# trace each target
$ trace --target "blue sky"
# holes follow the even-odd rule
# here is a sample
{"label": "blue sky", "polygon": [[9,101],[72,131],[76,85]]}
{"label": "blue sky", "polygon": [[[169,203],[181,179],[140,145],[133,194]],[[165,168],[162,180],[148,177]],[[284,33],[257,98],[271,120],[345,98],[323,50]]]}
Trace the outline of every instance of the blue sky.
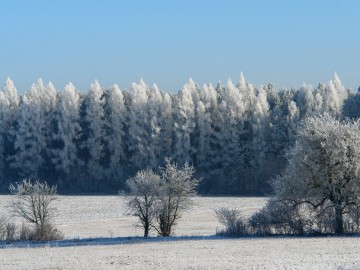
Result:
{"label": "blue sky", "polygon": [[360,85],[360,1],[348,0],[256,1],[222,0],[142,1],[138,0],[126,1],[84,1],[56,0],[50,1],[0,0],[0,80],[11,78],[20,92],[27,91],[33,82],[39,78],[52,82],[61,90],[69,80],[80,90],[87,91],[91,82],[98,79],[103,87],[116,83],[123,89],[128,89],[132,81],[139,81],[142,77],[149,86],[155,81],[161,90],[176,91],[191,77],[199,84],[226,80],[230,77],[234,82],[238,80],[240,72],[243,71],[246,79],[256,85],[272,83],[277,87],[297,87],[306,82],[316,86],[320,81],[327,82],[336,70],[345,85],[357,89]]}

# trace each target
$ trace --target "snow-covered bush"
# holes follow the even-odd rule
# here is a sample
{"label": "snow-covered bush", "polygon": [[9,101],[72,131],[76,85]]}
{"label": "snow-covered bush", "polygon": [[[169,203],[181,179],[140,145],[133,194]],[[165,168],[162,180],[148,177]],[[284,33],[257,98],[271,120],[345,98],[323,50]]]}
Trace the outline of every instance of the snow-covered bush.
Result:
{"label": "snow-covered bush", "polygon": [[7,222],[5,225],[6,232],[5,239],[6,242],[11,242],[15,241],[16,237],[16,230],[17,228],[15,223],[11,222]]}
{"label": "snow-covered bush", "polygon": [[6,234],[6,227],[5,225],[6,221],[4,216],[1,216],[0,219],[0,240],[4,240],[4,238]]}
{"label": "snow-covered bush", "polygon": [[220,223],[224,225],[226,229],[218,231],[217,230],[217,234],[221,235],[232,236],[243,236],[249,234],[247,221],[243,218],[239,210],[235,209],[221,208],[217,210],[215,210],[215,213]]}
{"label": "snow-covered bush", "polygon": [[348,207],[348,212],[344,215],[346,216],[344,226],[346,232],[352,233],[359,232],[360,230],[360,202],[357,202],[357,203]]}
{"label": "snow-covered bush", "polygon": [[271,224],[267,213],[264,208],[263,210],[257,212],[253,215],[251,217],[249,220],[249,225],[252,234],[258,235],[262,236],[271,234],[272,230]]}
{"label": "snow-covered bush", "polygon": [[10,221],[4,216],[3,215],[0,219],[0,241],[5,241],[9,243],[15,241],[17,238],[17,231],[16,233],[17,227],[15,223]]}
{"label": "snow-covered bush", "polygon": [[284,202],[279,200],[274,199],[270,199],[270,200],[263,209],[256,213],[251,217],[249,221],[249,225],[253,234],[260,235],[282,234],[291,235],[291,234],[298,235],[302,235],[310,232],[312,227],[312,222],[307,216],[306,212],[302,207],[298,207]]}
{"label": "snow-covered bush", "polygon": [[33,230],[28,224],[22,223],[21,227],[19,229],[19,240],[31,240],[33,235]]}
{"label": "snow-covered bush", "polygon": [[40,182],[38,181],[32,182],[26,178],[21,182],[10,185],[10,192],[13,198],[10,204],[9,208],[13,215],[23,218],[27,222],[33,225],[33,230],[29,237],[32,240],[53,240],[62,238],[61,233],[56,229],[52,223],[52,219],[56,213],[56,209],[52,205],[55,200],[57,200],[57,193],[56,186],[50,186],[45,182]]}

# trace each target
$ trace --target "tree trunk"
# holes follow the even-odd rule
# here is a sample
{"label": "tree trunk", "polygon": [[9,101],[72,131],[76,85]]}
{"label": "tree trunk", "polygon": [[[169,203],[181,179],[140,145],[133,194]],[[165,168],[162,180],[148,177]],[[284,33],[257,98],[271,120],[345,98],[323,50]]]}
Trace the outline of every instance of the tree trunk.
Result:
{"label": "tree trunk", "polygon": [[144,227],[144,237],[148,237],[149,233],[149,223],[147,222],[145,222]]}
{"label": "tree trunk", "polygon": [[343,215],[342,210],[341,204],[340,202],[336,202],[335,207],[335,232],[336,234],[340,234],[344,233]]}

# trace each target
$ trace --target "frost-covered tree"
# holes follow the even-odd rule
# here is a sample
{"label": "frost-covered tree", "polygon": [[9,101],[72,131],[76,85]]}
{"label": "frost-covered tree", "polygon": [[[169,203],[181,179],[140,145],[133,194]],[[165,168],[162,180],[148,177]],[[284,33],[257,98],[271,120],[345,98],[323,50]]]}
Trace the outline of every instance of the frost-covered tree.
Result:
{"label": "frost-covered tree", "polygon": [[148,113],[149,139],[149,168],[157,168],[163,157],[161,157],[162,152],[161,145],[162,141],[161,140],[161,135],[162,123],[163,119],[161,118],[162,102],[163,96],[159,89],[155,83],[150,90],[147,109]]}
{"label": "frost-covered tree", "polygon": [[193,159],[193,155],[195,152],[192,142],[191,138],[192,138],[195,126],[195,110],[196,110],[194,102],[193,97],[197,91],[197,87],[194,81],[191,78],[188,83],[183,86],[176,98],[175,103],[174,127],[175,147],[173,157],[180,163],[191,162]]}
{"label": "frost-covered tree", "polygon": [[314,92],[311,85],[307,85],[304,83],[301,87],[297,92],[296,97],[296,103],[298,107],[299,111],[299,115],[302,117],[306,115],[310,115],[316,113],[315,104]]}
{"label": "frost-covered tree", "polygon": [[4,180],[5,173],[6,167],[6,139],[7,131],[9,128],[9,120],[10,105],[9,101],[5,95],[4,92],[0,92],[0,182],[1,184]]}
{"label": "frost-covered tree", "polygon": [[134,83],[132,84],[129,96],[130,96],[128,115],[128,137],[127,141],[128,158],[130,162],[131,166],[135,167],[136,169],[145,168],[149,165],[149,149],[150,151],[149,138],[150,133],[149,126],[149,117],[147,108],[148,102],[148,88],[142,79],[139,84]]}
{"label": "frost-covered tree", "polygon": [[238,80],[237,88],[242,92],[246,91],[246,89],[247,87],[245,78],[243,72],[241,72],[240,75],[239,82]]}
{"label": "frost-covered tree", "polygon": [[9,103],[10,110],[14,110],[18,107],[19,103],[19,97],[17,93],[17,90],[13,82],[10,78],[7,78],[3,91],[3,92]]}
{"label": "frost-covered tree", "polygon": [[7,155],[12,151],[12,147],[13,141],[12,132],[13,126],[15,119],[14,115],[17,109],[19,102],[17,92],[13,82],[10,78],[7,78],[3,89],[0,93],[0,183],[3,183],[5,180],[5,176],[9,174],[7,172],[8,168]]}
{"label": "frost-covered tree", "polygon": [[185,163],[182,168],[178,168],[177,164],[173,162],[169,158],[165,158],[165,167],[160,169],[160,176],[149,169],[138,171],[135,176],[127,180],[127,185],[130,191],[128,199],[129,214],[139,218],[141,225],[144,229],[144,237],[147,237],[152,228],[156,230],[160,236],[171,236],[173,233],[173,229],[177,222],[181,217],[184,211],[189,210],[193,203],[192,197],[196,194],[196,187],[200,181],[193,177],[194,171],[194,167]]}
{"label": "frost-covered tree", "polygon": [[[338,117],[341,115],[344,102],[348,94],[343,85],[337,74],[335,73],[332,80],[331,80],[325,85],[320,83],[317,90],[318,95],[317,98],[318,108],[321,102],[322,108],[322,112],[328,113],[336,117]],[[322,101],[319,101],[320,96],[322,97]]]}
{"label": "frost-covered tree", "polygon": [[311,117],[304,120],[302,127],[298,129],[298,133],[294,147],[288,153],[287,158],[288,164],[282,174],[274,180],[273,185],[275,192],[277,198],[295,207],[302,205],[306,205],[318,219],[322,219],[327,214],[332,222],[335,233],[344,233],[345,221],[352,220],[349,216],[352,206],[358,205],[360,197],[360,122],[347,120],[342,122],[327,114],[323,116]]}
{"label": "frost-covered tree", "polygon": [[159,104],[160,121],[160,142],[161,140],[160,149],[161,147],[160,159],[157,160],[163,160],[165,157],[173,155],[173,148],[172,150],[173,142],[173,101],[172,96],[168,93],[162,93],[162,97],[161,104]]}
{"label": "frost-covered tree", "polygon": [[[3,122],[2,126],[5,132],[3,135],[4,150],[3,155],[4,159],[8,159],[8,156],[13,154],[14,150],[14,134],[15,134],[14,130],[17,119],[16,118],[16,114],[19,106],[20,98],[13,82],[10,78],[7,78],[3,91],[3,95],[1,99],[2,101],[2,106],[3,120],[7,119],[6,122]],[[10,172],[7,170],[10,168],[6,168],[8,176]],[[3,161],[8,165],[8,162]]]}
{"label": "frost-covered tree", "polygon": [[192,197],[197,194],[196,188],[200,181],[193,176],[195,169],[186,162],[182,168],[178,168],[178,164],[167,158],[165,160],[165,167],[161,169],[161,178],[160,189],[158,197],[158,202],[156,212],[156,218],[157,226],[154,227],[161,236],[171,236],[173,233],[173,228],[177,223],[178,219],[180,219],[184,211],[186,211],[192,206],[193,202]]}
{"label": "frost-covered tree", "polygon": [[41,103],[41,109],[40,114],[43,122],[43,126],[41,131],[44,137],[45,143],[45,147],[44,152],[45,162],[44,166],[40,175],[43,179],[49,179],[49,183],[54,183],[54,179],[55,177],[54,173],[54,169],[52,161],[53,155],[54,140],[53,135],[55,130],[56,122],[56,114],[55,112],[57,100],[57,91],[54,86],[50,81],[44,89],[43,96]]}
{"label": "frost-covered tree", "polygon": [[262,189],[261,184],[261,180],[264,174],[264,164],[266,160],[266,153],[268,149],[266,134],[266,127],[269,123],[269,106],[267,99],[266,91],[262,88],[257,90],[249,83],[246,90],[245,98],[248,102],[246,103],[246,110],[245,114],[247,115],[245,119],[244,129],[240,138],[242,142],[242,151],[245,158],[243,166],[240,170],[244,172],[248,171],[248,173],[243,173],[243,181],[248,182],[245,186],[245,192],[250,191],[250,192]]}
{"label": "frost-covered tree", "polygon": [[344,103],[343,113],[342,116],[344,117],[348,117],[354,119],[356,119],[360,117],[360,86],[358,90],[356,93],[352,92],[350,92],[348,97],[346,101]]}
{"label": "frost-covered tree", "polygon": [[75,178],[75,169],[81,167],[84,163],[79,159],[78,152],[78,146],[81,130],[80,123],[80,95],[76,90],[73,84],[69,83],[65,87],[64,91],[59,93],[58,101],[56,105],[55,115],[56,119],[55,124],[55,131],[53,135],[54,141],[53,158],[52,160],[58,173],[70,181],[71,175]]}
{"label": "frost-covered tree", "polygon": [[11,184],[9,188],[12,196],[13,197],[9,207],[13,214],[24,219],[28,223],[35,225],[34,235],[32,236],[32,240],[57,240],[62,238],[62,234],[55,229],[52,223],[53,218],[56,217],[57,209],[53,207],[53,203],[57,200],[57,190],[56,186],[50,186],[45,182],[36,181],[32,183],[29,179],[25,179],[22,181]]}
{"label": "frost-covered tree", "polygon": [[211,129],[211,118],[209,114],[208,107],[209,109],[210,103],[205,105],[203,101],[200,100],[197,105],[196,114],[196,134],[195,132],[196,139],[196,143],[195,145],[196,149],[195,162],[196,166],[202,167],[206,167],[206,161],[208,157],[210,143]]}
{"label": "frost-covered tree", "polygon": [[274,106],[271,111],[269,116],[270,120],[270,128],[267,132],[269,143],[269,150],[268,155],[270,164],[272,163],[273,170],[277,171],[282,168],[285,161],[285,154],[286,148],[293,144],[295,139],[294,137],[295,133],[296,127],[297,122],[294,122],[299,118],[296,118],[297,114],[297,107],[294,103],[294,92],[286,89],[280,89],[276,97]]}
{"label": "frost-covered tree", "polygon": [[113,85],[107,92],[106,96],[107,96],[105,108],[106,122],[107,125],[106,134],[107,149],[109,157],[108,166],[108,178],[116,180],[119,182],[123,176],[124,164],[126,160],[125,149],[125,140],[126,112],[125,101],[124,96],[122,91],[118,85]]}
{"label": "frost-covered tree", "polygon": [[11,162],[10,166],[18,170],[19,176],[35,179],[46,174],[47,168],[43,167],[49,159],[51,164],[50,146],[51,126],[50,122],[54,95],[47,92],[53,92],[51,85],[47,91],[41,79],[40,79],[35,83],[33,84],[30,90],[26,95],[22,96],[22,100],[16,112],[16,124],[13,131],[14,139],[14,153],[10,158]]}
{"label": "frost-covered tree", "polygon": [[17,174],[24,177],[27,176],[33,178],[37,178],[37,172],[38,168],[44,161],[41,155],[41,145],[35,136],[37,130],[33,124],[32,117],[32,113],[33,109],[31,105],[26,96],[23,96],[21,103],[17,111],[16,116],[16,126],[13,131],[14,141],[14,147],[15,153],[9,158],[11,167],[17,170]]}
{"label": "frost-covered tree", "polygon": [[225,149],[226,143],[225,116],[225,112],[226,106],[222,100],[224,91],[224,87],[219,81],[215,90],[210,84],[208,88],[211,102],[209,103],[211,104],[209,108],[211,117],[211,134],[209,140],[209,151],[207,159],[207,164],[205,168],[198,168],[198,170],[207,171],[207,174],[204,176],[206,180],[202,182],[202,186],[207,185],[203,188],[208,192],[214,192],[214,190],[220,192],[224,192],[224,184],[223,180],[224,172],[223,168],[225,163],[223,149]]}
{"label": "frost-covered tree", "polygon": [[244,130],[245,114],[245,105],[243,93],[234,85],[230,79],[229,79],[223,94],[219,108],[222,115],[221,124],[221,128],[222,134],[221,138],[223,146],[221,153],[222,164],[221,167],[224,168],[221,178],[228,180],[223,183],[225,192],[238,192],[243,188],[238,184],[239,177],[238,173],[244,165],[239,165],[244,162],[245,155],[244,154],[244,146],[240,138]]}
{"label": "frost-covered tree", "polygon": [[150,231],[155,225],[155,218],[158,211],[157,207],[158,205],[158,197],[160,194],[161,183],[160,182],[160,176],[149,169],[140,171],[133,177],[128,179],[126,183],[130,191],[127,204],[129,209],[129,214],[138,218],[142,227],[144,228],[144,237],[148,237]]}
{"label": "frost-covered tree", "polygon": [[87,164],[87,169],[89,176],[93,177],[98,182],[104,175],[102,162],[104,157],[104,148],[105,122],[103,90],[97,80],[90,86],[90,90],[86,98],[85,102],[86,106],[85,113],[85,120],[87,124],[86,134],[85,135],[86,141],[83,142],[85,147],[88,151]]}

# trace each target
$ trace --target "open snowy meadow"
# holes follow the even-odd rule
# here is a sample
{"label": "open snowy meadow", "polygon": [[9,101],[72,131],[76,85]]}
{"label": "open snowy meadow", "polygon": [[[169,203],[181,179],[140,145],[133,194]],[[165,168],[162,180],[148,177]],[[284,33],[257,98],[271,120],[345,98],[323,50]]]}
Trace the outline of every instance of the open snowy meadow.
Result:
{"label": "open snowy meadow", "polygon": [[[65,239],[58,242],[37,244],[19,243],[7,245],[1,243],[0,250],[0,269],[7,269],[360,269],[360,238],[353,237],[292,238],[288,237],[250,238],[228,239],[215,236],[216,230],[222,227],[214,215],[214,210],[222,207],[237,208],[246,216],[250,215],[262,207],[267,200],[263,198],[241,198],[199,197],[195,199],[196,204],[190,212],[183,215],[175,230],[175,236],[171,238],[157,238],[155,234],[149,240],[144,240],[140,237],[143,233],[141,228],[133,225],[137,220],[126,215],[125,201],[122,197],[114,196],[61,196],[55,205],[59,212],[55,220],[57,227],[64,233]],[[0,209],[4,209],[10,200],[10,196],[0,196]]]}

